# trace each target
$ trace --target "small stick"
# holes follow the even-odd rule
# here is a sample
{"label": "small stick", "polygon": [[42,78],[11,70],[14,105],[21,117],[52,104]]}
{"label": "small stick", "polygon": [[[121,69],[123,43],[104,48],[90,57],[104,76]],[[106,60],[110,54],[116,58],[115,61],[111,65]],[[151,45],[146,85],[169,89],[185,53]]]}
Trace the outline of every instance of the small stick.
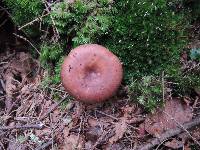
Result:
{"label": "small stick", "polygon": [[9,63],[7,62],[0,62],[0,65],[7,64]]}
{"label": "small stick", "polygon": [[[161,134],[159,138],[154,138],[149,142],[144,145],[141,145],[135,149],[139,150],[148,150],[159,144],[163,141],[166,140],[166,139],[179,134],[185,131],[186,130],[181,129],[183,128],[178,127],[174,129],[171,129],[167,131],[162,134]],[[194,119],[190,122],[186,123],[183,125],[181,125],[185,128],[183,129],[188,129],[198,125],[200,124],[200,117],[199,117],[195,119]]]}
{"label": "small stick", "polygon": [[52,148],[50,149],[54,150],[54,136],[55,128],[53,127],[52,118],[53,120],[52,115],[50,112],[50,126],[51,132],[52,142],[51,146],[52,144]]}
{"label": "small stick", "polygon": [[165,99],[165,83],[164,76],[164,72],[162,72],[162,93],[163,103]]}
{"label": "small stick", "polygon": [[66,91],[57,89],[57,88],[50,87],[46,87],[53,91],[55,90],[56,91],[63,92],[61,93],[66,93]]}
{"label": "small stick", "polygon": [[110,115],[98,110],[94,110],[97,112],[108,117],[112,118],[114,120],[119,121],[119,119],[111,115]]}
{"label": "small stick", "polygon": [[[59,32],[57,28],[54,20],[51,14],[50,15],[50,17],[52,21],[53,25],[53,29],[56,34],[56,38],[55,36],[56,40],[55,38],[56,42],[57,42],[60,37]],[[44,4],[48,13],[51,13],[50,11],[50,7],[48,2],[47,1],[43,1]]]}
{"label": "small stick", "polygon": [[42,129],[44,125],[45,124],[41,123],[39,124],[31,124],[20,126],[14,126],[8,127],[10,126],[4,127],[0,127],[0,130],[7,130],[20,129],[24,130],[25,129],[33,129],[31,128],[36,129]]}
{"label": "small stick", "polygon": [[29,22],[22,26],[17,29],[20,30],[21,30],[26,27],[33,24],[35,22],[43,20],[41,19],[49,15],[51,13],[47,13],[47,14],[40,16],[30,22]]}
{"label": "small stick", "polygon": [[77,148],[79,144],[80,136],[80,134],[82,129],[84,117],[82,114],[81,119],[78,135],[78,139],[77,139],[75,148]]}
{"label": "small stick", "polygon": [[163,111],[169,118],[170,116],[171,121],[172,120],[180,127],[191,137],[194,142],[200,146],[200,143],[190,134],[188,130],[184,128],[184,126],[175,119],[169,114],[167,112]]}
{"label": "small stick", "polygon": [[[101,114],[111,118],[112,119],[116,121],[119,121],[120,119],[113,116],[105,113],[101,111],[97,110],[94,110],[97,112]],[[144,121],[144,118],[137,118],[132,122],[130,123],[133,124],[134,123],[135,124],[139,122]],[[130,127],[136,129],[137,129],[137,128],[133,126],[128,123],[125,123]]]}
{"label": "small stick", "polygon": [[40,54],[39,50],[27,39],[25,37],[18,35],[15,33],[12,34],[15,35],[17,37],[22,39],[27,42],[36,50],[38,54]]}
{"label": "small stick", "polygon": [[5,132],[1,132],[0,135],[0,137],[5,135],[7,133]]}
{"label": "small stick", "polygon": [[0,5],[0,10],[3,11],[5,11],[11,18],[11,15],[8,11],[8,9],[1,6]]}
{"label": "small stick", "polygon": [[95,150],[97,146],[103,142],[108,140],[110,137],[114,136],[115,133],[114,130],[110,129],[110,130],[103,132],[99,139],[95,142],[97,143],[94,143],[93,148],[92,146],[91,150]]}
{"label": "small stick", "polygon": [[7,19],[6,19],[0,24],[0,28],[9,20]]}
{"label": "small stick", "polygon": [[48,115],[56,109],[67,97],[66,95],[64,98],[60,100],[61,101],[55,104],[53,104],[55,105],[51,107],[46,114],[43,115],[40,119],[33,122],[32,123],[38,122],[48,117]]}

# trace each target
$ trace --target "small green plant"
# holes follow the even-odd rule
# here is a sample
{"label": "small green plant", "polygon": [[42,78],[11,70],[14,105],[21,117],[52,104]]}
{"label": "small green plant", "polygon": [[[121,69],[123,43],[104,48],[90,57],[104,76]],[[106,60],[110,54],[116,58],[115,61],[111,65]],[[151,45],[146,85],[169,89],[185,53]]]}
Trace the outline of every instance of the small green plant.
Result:
{"label": "small green plant", "polygon": [[129,95],[132,100],[136,100],[136,102],[137,102],[143,106],[147,111],[151,111],[151,112],[156,108],[161,105],[163,101],[162,92],[163,86],[162,88],[162,83],[161,79],[158,79],[152,76],[145,76],[140,80],[138,80],[132,81],[130,85],[129,86]]}
{"label": "small green plant", "polygon": [[18,137],[16,138],[18,142],[22,144],[23,143],[27,140],[27,137],[23,135],[18,135],[20,136],[16,136]]}
{"label": "small green plant", "polygon": [[[41,50],[40,61],[43,66],[44,67],[46,68],[51,76],[47,76],[45,80],[44,79],[45,84],[47,80],[50,84],[56,84],[60,82],[60,75],[61,65],[64,59],[64,55],[63,50],[64,49],[62,43],[43,43],[41,46]],[[50,64],[52,64],[52,67],[50,67]]]}
{"label": "small green plant", "polygon": [[200,69],[198,65],[198,61],[188,60],[190,61],[185,62],[185,64],[181,66],[181,64],[179,63],[174,64],[174,65],[167,68],[167,72],[165,72],[165,80],[170,83],[168,89],[169,87],[172,91],[172,95],[176,97],[177,95],[178,97],[187,95],[188,96],[194,95],[194,90],[195,88],[199,88],[200,90],[200,76],[199,78]]}
{"label": "small green plant", "polygon": [[43,66],[48,65],[49,62],[55,62],[59,61],[60,58],[63,54],[63,48],[62,44],[58,43],[52,43],[44,42],[43,44],[42,42],[41,48],[40,61]]}
{"label": "small green plant", "polygon": [[[111,2],[108,0],[104,0],[98,1],[100,2],[85,0],[87,1],[84,1],[78,0],[71,4],[64,1],[62,2],[56,3],[56,4],[52,6],[52,10],[51,15],[55,21],[56,26],[60,34],[67,35],[67,36],[72,38],[73,44],[73,46],[77,46],[77,45],[95,42],[98,40],[98,37],[106,33],[111,23],[112,18],[108,15],[107,15],[109,11],[111,6]],[[49,20],[49,24],[53,24],[51,20]]]}
{"label": "small green plant", "polygon": [[29,135],[31,141],[34,143],[41,145],[41,144],[45,142],[43,141],[41,141],[39,137],[32,133]]}

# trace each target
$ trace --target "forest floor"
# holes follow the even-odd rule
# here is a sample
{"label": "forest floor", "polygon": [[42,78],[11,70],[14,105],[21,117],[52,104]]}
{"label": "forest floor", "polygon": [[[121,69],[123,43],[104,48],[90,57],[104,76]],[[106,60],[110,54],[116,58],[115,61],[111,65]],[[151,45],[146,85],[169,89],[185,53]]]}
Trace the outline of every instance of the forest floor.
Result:
{"label": "forest floor", "polygon": [[[12,40],[18,40],[9,32],[3,31],[4,25],[2,25],[0,33],[1,45],[5,45],[5,49],[0,51],[0,150],[20,150],[33,149],[37,150],[48,149],[71,150],[75,149],[84,150],[120,150],[124,149],[128,150],[169,149],[186,149],[184,150],[197,149],[200,147],[200,98],[197,92],[195,97],[191,97],[183,96],[182,98],[172,97],[170,94],[162,96],[165,102],[164,108],[159,108],[152,114],[145,112],[144,109],[127,96],[127,87],[122,86],[115,97],[104,103],[92,105],[84,104],[74,100],[66,93],[61,85],[51,85],[44,87],[42,82],[47,73],[41,66],[38,60],[34,59],[26,48],[25,43],[22,49],[12,44]],[[200,24],[195,24],[191,29],[191,39],[194,39],[187,48],[200,47],[200,43],[199,39],[200,33]],[[192,62],[187,62],[187,57],[184,53],[182,57],[186,64]],[[163,90],[171,91],[167,88]],[[6,45],[12,45],[11,47]]]}

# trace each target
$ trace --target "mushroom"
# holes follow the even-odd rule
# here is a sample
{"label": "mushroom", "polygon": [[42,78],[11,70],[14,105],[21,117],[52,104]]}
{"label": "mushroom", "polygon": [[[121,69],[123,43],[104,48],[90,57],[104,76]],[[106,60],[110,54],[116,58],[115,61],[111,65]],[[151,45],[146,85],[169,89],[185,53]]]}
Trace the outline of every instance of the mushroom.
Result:
{"label": "mushroom", "polygon": [[67,92],[78,100],[83,102],[90,103],[94,103],[104,101],[114,95],[121,83],[123,72],[122,65],[120,61],[114,54],[104,47],[100,45],[94,44],[86,44],[77,47],[71,51],[67,57],[65,58],[61,68],[61,80],[63,85]]}

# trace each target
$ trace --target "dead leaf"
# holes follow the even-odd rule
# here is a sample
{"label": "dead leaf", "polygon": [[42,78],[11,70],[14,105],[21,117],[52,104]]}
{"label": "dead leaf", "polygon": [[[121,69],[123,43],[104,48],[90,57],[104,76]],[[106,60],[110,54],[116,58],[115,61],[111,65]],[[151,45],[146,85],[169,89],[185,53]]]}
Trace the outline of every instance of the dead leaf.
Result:
{"label": "dead leaf", "polygon": [[94,144],[90,141],[87,141],[85,144],[85,150],[91,150]]}
{"label": "dead leaf", "polygon": [[34,62],[30,54],[22,52],[18,52],[20,53],[17,53],[15,57],[11,60],[10,65],[10,69],[13,70],[14,70],[19,73],[23,76],[25,76],[32,71],[33,67],[34,66],[35,66]]}
{"label": "dead leaf", "polygon": [[84,147],[85,143],[84,138],[80,136],[80,137],[77,135],[73,135],[73,134],[67,137],[65,137],[64,141],[64,145],[59,149],[64,150],[75,150],[73,149],[82,150]]}
{"label": "dead leaf", "polygon": [[118,143],[114,143],[114,144],[110,146],[110,145],[105,148],[105,150],[123,150],[124,148],[124,146],[123,145]]}
{"label": "dead leaf", "polygon": [[75,105],[74,109],[74,113],[72,115],[73,124],[75,127],[78,123],[81,117],[81,116],[83,113],[85,109],[85,105],[79,102],[76,102]]}
{"label": "dead leaf", "polygon": [[71,122],[71,124],[70,122],[68,126],[64,128],[63,133],[64,138],[69,136],[70,132],[70,130],[71,130],[73,126],[73,122]]}
{"label": "dead leaf", "polygon": [[27,148],[27,146],[23,144],[20,143],[16,140],[15,139],[13,136],[8,137],[13,140],[10,140],[8,145],[7,150],[26,150]]}
{"label": "dead leaf", "polygon": [[177,149],[183,147],[184,145],[185,144],[181,141],[174,139],[171,141],[169,141],[164,144],[166,146],[173,149]]}
{"label": "dead leaf", "polygon": [[[197,126],[191,130],[190,129],[190,133],[194,139],[195,138],[196,140],[200,140],[200,127]],[[187,133],[186,134],[185,132],[180,134],[177,136],[181,139],[183,140],[181,141],[185,141],[185,142],[191,139],[191,137],[189,137]]]}
{"label": "dead leaf", "polygon": [[73,4],[76,0],[67,0],[68,5],[69,4]]}
{"label": "dead leaf", "polygon": [[110,125],[112,125],[110,124],[114,121],[110,118],[106,117],[102,117],[97,119],[91,118],[89,118],[88,121],[88,125],[91,127],[100,126],[104,128],[106,128]]}
{"label": "dead leaf", "polygon": [[97,119],[91,118],[89,118],[88,121],[88,125],[91,127],[97,126],[98,124],[98,123]]}
{"label": "dead leaf", "polygon": [[50,128],[44,128],[41,130],[35,130],[35,134],[36,136],[41,138],[41,137],[50,135],[52,132]]}
{"label": "dead leaf", "polygon": [[115,123],[115,135],[109,139],[109,142],[112,144],[116,142],[117,141],[122,138],[127,129],[127,122],[126,124],[127,119],[128,118],[125,117],[121,118],[119,122]]}
{"label": "dead leaf", "polygon": [[6,93],[8,97],[12,97],[14,91],[16,91],[17,86],[14,82],[14,78],[12,73],[7,73],[5,76],[6,83],[5,86]]}
{"label": "dead leaf", "polygon": [[184,150],[192,150],[190,147],[190,143],[186,143],[188,144],[184,145]]}
{"label": "dead leaf", "polygon": [[92,127],[88,128],[88,132],[87,130],[86,135],[87,140],[89,140],[93,142],[97,141],[98,138],[102,135],[103,131],[102,132],[101,127],[97,125],[97,126]]}
{"label": "dead leaf", "polygon": [[[167,100],[165,105],[163,109],[162,107],[163,110],[157,110],[155,114],[151,114],[150,116],[145,119],[145,130],[150,134],[156,136],[154,137],[159,137],[160,134],[169,129],[170,129],[174,128],[178,126],[177,123],[176,122],[179,122],[181,124],[182,124],[191,120],[193,115],[191,107],[188,106],[181,103],[181,100],[177,99],[173,99],[171,100]],[[171,118],[172,116],[173,118],[173,119]],[[174,119],[175,120],[177,121],[175,122]]]}
{"label": "dead leaf", "polygon": [[136,110],[136,106],[134,105],[129,106],[131,105],[129,105],[124,106],[126,107],[122,107],[122,110],[124,114],[129,115],[135,112]]}
{"label": "dead leaf", "polygon": [[52,123],[57,123],[55,122],[59,121],[60,117],[61,114],[60,109],[57,108],[57,109],[52,112],[51,115],[51,117],[52,121],[51,119]]}
{"label": "dead leaf", "polygon": [[197,140],[199,140],[200,138],[200,127],[196,127],[195,129],[191,131],[191,135]]}
{"label": "dead leaf", "polygon": [[143,123],[139,125],[138,132],[140,138],[143,138],[145,135],[145,124]]}
{"label": "dead leaf", "polygon": [[[41,116],[45,115],[48,110],[54,106],[55,105],[53,105],[51,100],[44,99],[43,102],[41,110],[40,115]],[[36,105],[41,105],[41,103],[39,103]]]}

